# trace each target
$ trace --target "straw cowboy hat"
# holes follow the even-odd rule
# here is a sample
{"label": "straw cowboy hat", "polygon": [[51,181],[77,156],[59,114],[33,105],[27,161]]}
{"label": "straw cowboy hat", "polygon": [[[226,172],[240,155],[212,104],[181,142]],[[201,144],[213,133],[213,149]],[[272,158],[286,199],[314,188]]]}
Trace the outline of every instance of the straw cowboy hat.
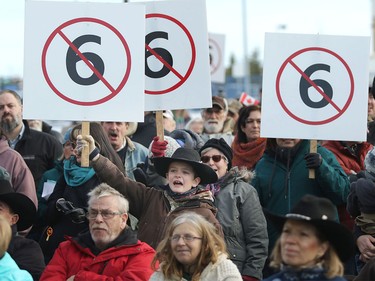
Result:
{"label": "straw cowboy hat", "polygon": [[198,152],[192,149],[186,148],[178,148],[172,155],[171,157],[159,157],[153,158],[155,168],[157,173],[162,176],[165,177],[168,171],[169,165],[173,162],[182,162],[187,163],[192,166],[196,174],[196,176],[201,178],[201,184],[215,183],[218,179],[216,172],[212,168],[207,165],[200,162],[200,157]]}
{"label": "straw cowboy hat", "polygon": [[321,234],[322,233],[327,240],[331,244],[342,261],[346,261],[354,254],[355,246],[352,234],[347,228],[336,221],[337,213],[336,208],[329,199],[318,197],[311,195],[305,195],[295,206],[292,211],[284,216],[275,215],[265,210],[264,211],[267,218],[281,233],[284,224],[286,220],[295,220],[309,223],[315,226]]}
{"label": "straw cowboy hat", "polygon": [[30,198],[23,194],[15,192],[11,185],[9,181],[4,179],[0,179],[0,201],[8,205],[11,210],[14,213],[19,215],[19,219],[17,223],[17,230],[20,231],[24,230],[30,227],[33,223],[36,216],[36,208],[34,204]]}

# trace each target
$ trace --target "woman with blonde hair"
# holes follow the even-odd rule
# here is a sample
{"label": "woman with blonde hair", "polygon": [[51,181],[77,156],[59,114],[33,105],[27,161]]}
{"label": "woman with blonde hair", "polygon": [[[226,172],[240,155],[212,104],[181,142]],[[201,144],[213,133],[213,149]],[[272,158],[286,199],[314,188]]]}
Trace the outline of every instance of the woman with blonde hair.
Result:
{"label": "woman with blonde hair", "polygon": [[354,254],[354,240],[350,231],[344,226],[335,221],[337,211],[335,207],[329,199],[318,197],[311,195],[305,195],[287,215],[281,216],[265,212],[267,218],[273,226],[281,232],[281,236],[277,241],[272,251],[270,266],[275,268],[280,271],[264,280],[266,281],[303,280],[319,280],[342,281],[346,280],[343,276],[344,268],[342,263],[349,259]]}
{"label": "woman with blonde hair", "polygon": [[186,212],[175,218],[170,225],[163,240],[162,240],[157,248],[157,252],[152,263],[153,270],[156,270],[157,264],[160,263],[160,267],[154,273],[150,279],[151,281],[168,280],[180,280],[185,281],[189,280],[196,281],[200,280],[231,281],[243,280],[236,266],[227,256],[225,243],[222,237],[217,234],[216,228],[201,215],[191,212]]}
{"label": "woman with blonde hair", "polygon": [[6,252],[9,246],[12,236],[12,231],[9,222],[0,214],[0,280],[8,280],[10,281],[15,280],[32,281],[33,279],[31,275],[25,270],[21,270],[11,256]]}

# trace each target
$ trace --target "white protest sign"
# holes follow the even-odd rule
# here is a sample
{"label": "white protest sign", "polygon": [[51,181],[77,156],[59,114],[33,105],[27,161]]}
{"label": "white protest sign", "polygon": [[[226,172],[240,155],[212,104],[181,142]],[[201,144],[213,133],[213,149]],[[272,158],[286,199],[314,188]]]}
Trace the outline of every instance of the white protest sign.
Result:
{"label": "white protest sign", "polygon": [[180,1],[165,1],[143,2],[146,6],[146,20],[145,95],[145,110],[182,109],[212,107],[212,99],[208,44],[208,37],[205,0],[182,0]]}
{"label": "white protest sign", "polygon": [[221,83],[225,83],[225,67],[224,63],[225,47],[225,35],[223,34],[210,33],[208,34],[209,38],[209,54],[211,70],[211,81],[214,82]]}
{"label": "white protest sign", "polygon": [[23,114],[25,119],[70,120],[91,121],[143,121],[144,103],[144,62],[144,51],[145,7],[140,5],[117,3],[92,3],[32,1],[26,1],[25,25],[24,108]]}
{"label": "white protest sign", "polygon": [[265,43],[262,99],[262,116],[261,137],[312,139],[323,140],[366,141],[367,127],[368,72],[370,44],[370,37],[339,36],[321,35],[283,34],[267,33],[265,37]]}

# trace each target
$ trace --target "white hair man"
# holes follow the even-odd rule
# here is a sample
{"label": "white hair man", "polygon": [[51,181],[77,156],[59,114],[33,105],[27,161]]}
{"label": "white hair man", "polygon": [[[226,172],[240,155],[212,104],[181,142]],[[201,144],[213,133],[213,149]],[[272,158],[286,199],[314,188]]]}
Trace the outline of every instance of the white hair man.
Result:
{"label": "white hair man", "polygon": [[217,139],[223,138],[230,146],[234,138],[231,122],[234,122],[231,118],[227,120],[228,114],[228,104],[225,98],[218,96],[212,96],[212,108],[207,108],[202,111],[202,116],[204,123],[204,127],[203,132],[201,135],[202,139],[205,141],[212,138],[219,138]]}
{"label": "white hair man", "polygon": [[44,272],[40,280],[98,280],[105,277],[109,279],[134,280],[148,280],[153,271],[150,265],[154,255],[155,251],[147,244],[138,240],[136,234],[127,224],[129,205],[128,200],[121,194],[106,183],[102,183],[92,190],[89,194],[87,219],[89,220],[89,231],[80,234],[75,238],[68,237],[68,241],[62,242],[59,246]]}

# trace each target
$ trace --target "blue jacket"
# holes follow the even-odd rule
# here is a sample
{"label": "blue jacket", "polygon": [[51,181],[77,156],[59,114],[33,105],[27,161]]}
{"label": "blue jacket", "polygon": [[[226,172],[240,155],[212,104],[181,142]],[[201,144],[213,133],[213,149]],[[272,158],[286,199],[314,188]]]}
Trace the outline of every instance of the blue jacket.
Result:
{"label": "blue jacket", "polygon": [[33,279],[31,275],[25,270],[21,270],[15,262],[8,253],[4,253],[6,254],[0,259],[0,280],[5,281],[33,281]]}
{"label": "blue jacket", "polygon": [[130,138],[126,137],[127,144],[127,148],[124,166],[126,173],[126,175],[130,178],[134,180],[134,176],[133,171],[137,168],[137,164],[140,163],[145,163],[148,155],[148,149],[141,144],[136,142],[133,142]]}

